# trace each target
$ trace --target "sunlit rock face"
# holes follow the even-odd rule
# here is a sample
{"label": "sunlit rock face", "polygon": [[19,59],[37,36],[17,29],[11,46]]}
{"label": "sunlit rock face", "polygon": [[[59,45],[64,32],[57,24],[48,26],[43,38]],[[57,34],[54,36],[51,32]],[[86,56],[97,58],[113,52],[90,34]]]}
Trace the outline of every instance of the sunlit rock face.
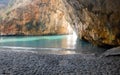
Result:
{"label": "sunlit rock face", "polygon": [[95,44],[100,45],[120,45],[120,0],[67,0],[68,3],[72,6],[74,10],[73,10],[74,12],[72,16],[70,17],[74,19],[73,24],[74,29],[76,30],[80,38],[87,40]]}
{"label": "sunlit rock face", "polygon": [[1,35],[39,35],[56,34],[68,34],[72,32],[72,30],[69,23],[66,19],[67,12],[66,14],[66,12],[67,10],[62,0],[13,0],[13,1],[11,5],[13,6],[10,6],[2,17],[0,27],[0,31]]}
{"label": "sunlit rock face", "polygon": [[12,5],[5,13],[5,14],[1,20],[0,31],[2,35],[36,35],[55,34],[67,34],[73,30],[69,27],[72,26],[72,27],[79,37],[79,38],[87,40],[97,45],[120,45],[120,9],[119,4],[120,6],[120,0],[12,0],[15,1]]}

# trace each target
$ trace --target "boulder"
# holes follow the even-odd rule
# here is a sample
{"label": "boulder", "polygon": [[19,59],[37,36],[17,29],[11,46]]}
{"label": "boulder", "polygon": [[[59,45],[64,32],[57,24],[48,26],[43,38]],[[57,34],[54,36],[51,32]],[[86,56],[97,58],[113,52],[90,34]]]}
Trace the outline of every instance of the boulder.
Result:
{"label": "boulder", "polygon": [[103,53],[100,57],[104,57],[115,56],[120,56],[120,47],[116,47],[109,49]]}

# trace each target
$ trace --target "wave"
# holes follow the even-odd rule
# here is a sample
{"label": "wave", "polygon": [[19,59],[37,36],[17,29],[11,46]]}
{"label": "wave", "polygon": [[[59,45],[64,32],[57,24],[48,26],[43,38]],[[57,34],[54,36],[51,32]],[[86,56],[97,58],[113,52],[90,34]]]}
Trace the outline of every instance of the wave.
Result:
{"label": "wave", "polygon": [[58,48],[39,48],[25,47],[18,47],[4,46],[0,46],[1,50],[0,48],[0,51],[7,51],[12,52],[10,51],[19,52],[29,52],[34,53],[47,54],[55,54],[59,55],[64,54],[76,54],[76,51],[72,49]]}
{"label": "wave", "polygon": [[5,48],[12,49],[16,49],[29,50],[57,50],[55,51],[62,50],[74,50],[70,48],[39,48],[27,47],[21,47],[9,46],[0,46],[0,48],[4,48],[5,50]]}

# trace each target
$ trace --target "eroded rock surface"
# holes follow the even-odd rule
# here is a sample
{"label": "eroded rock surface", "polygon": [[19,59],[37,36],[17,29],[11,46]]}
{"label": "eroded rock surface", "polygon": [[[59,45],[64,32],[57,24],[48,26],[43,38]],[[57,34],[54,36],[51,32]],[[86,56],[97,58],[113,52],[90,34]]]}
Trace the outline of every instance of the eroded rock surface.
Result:
{"label": "eroded rock surface", "polygon": [[76,1],[71,0],[67,0],[68,3],[71,4],[71,5],[74,9],[74,14],[76,15],[72,16],[71,16],[74,20],[75,22],[74,23],[75,27],[73,27],[77,30],[78,34],[80,37],[81,38],[85,39],[95,44],[100,45],[106,45],[104,44],[111,45],[120,45],[120,9],[119,4],[120,6],[120,1],[118,0],[74,0]]}
{"label": "eroded rock surface", "polygon": [[120,6],[119,8],[120,1],[118,0],[16,0],[16,1],[13,5],[6,13],[2,19],[2,24],[1,22],[0,30],[1,34],[6,35],[21,35],[19,34],[28,35],[32,35],[51,34],[66,34],[70,32],[71,31],[70,26],[71,25],[73,29],[77,32],[78,36],[82,39],[88,40],[88,41],[98,45],[120,45]]}
{"label": "eroded rock surface", "polygon": [[18,0],[14,1],[12,6],[8,8],[8,9],[2,17],[3,17],[1,22],[0,31],[2,35],[37,35],[54,34],[68,34],[72,32],[72,28],[71,30],[69,23],[66,21],[65,17],[67,9],[65,7],[63,2],[61,1],[63,0]]}

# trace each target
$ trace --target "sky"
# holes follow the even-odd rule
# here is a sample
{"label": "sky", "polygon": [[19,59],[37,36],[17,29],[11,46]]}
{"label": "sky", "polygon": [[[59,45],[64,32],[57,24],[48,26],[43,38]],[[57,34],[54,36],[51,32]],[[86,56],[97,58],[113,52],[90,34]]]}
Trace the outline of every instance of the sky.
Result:
{"label": "sky", "polygon": [[7,6],[9,1],[10,0],[0,0],[0,8],[3,8]]}
{"label": "sky", "polygon": [[10,0],[0,0],[0,4],[2,4],[7,5],[9,1]]}

